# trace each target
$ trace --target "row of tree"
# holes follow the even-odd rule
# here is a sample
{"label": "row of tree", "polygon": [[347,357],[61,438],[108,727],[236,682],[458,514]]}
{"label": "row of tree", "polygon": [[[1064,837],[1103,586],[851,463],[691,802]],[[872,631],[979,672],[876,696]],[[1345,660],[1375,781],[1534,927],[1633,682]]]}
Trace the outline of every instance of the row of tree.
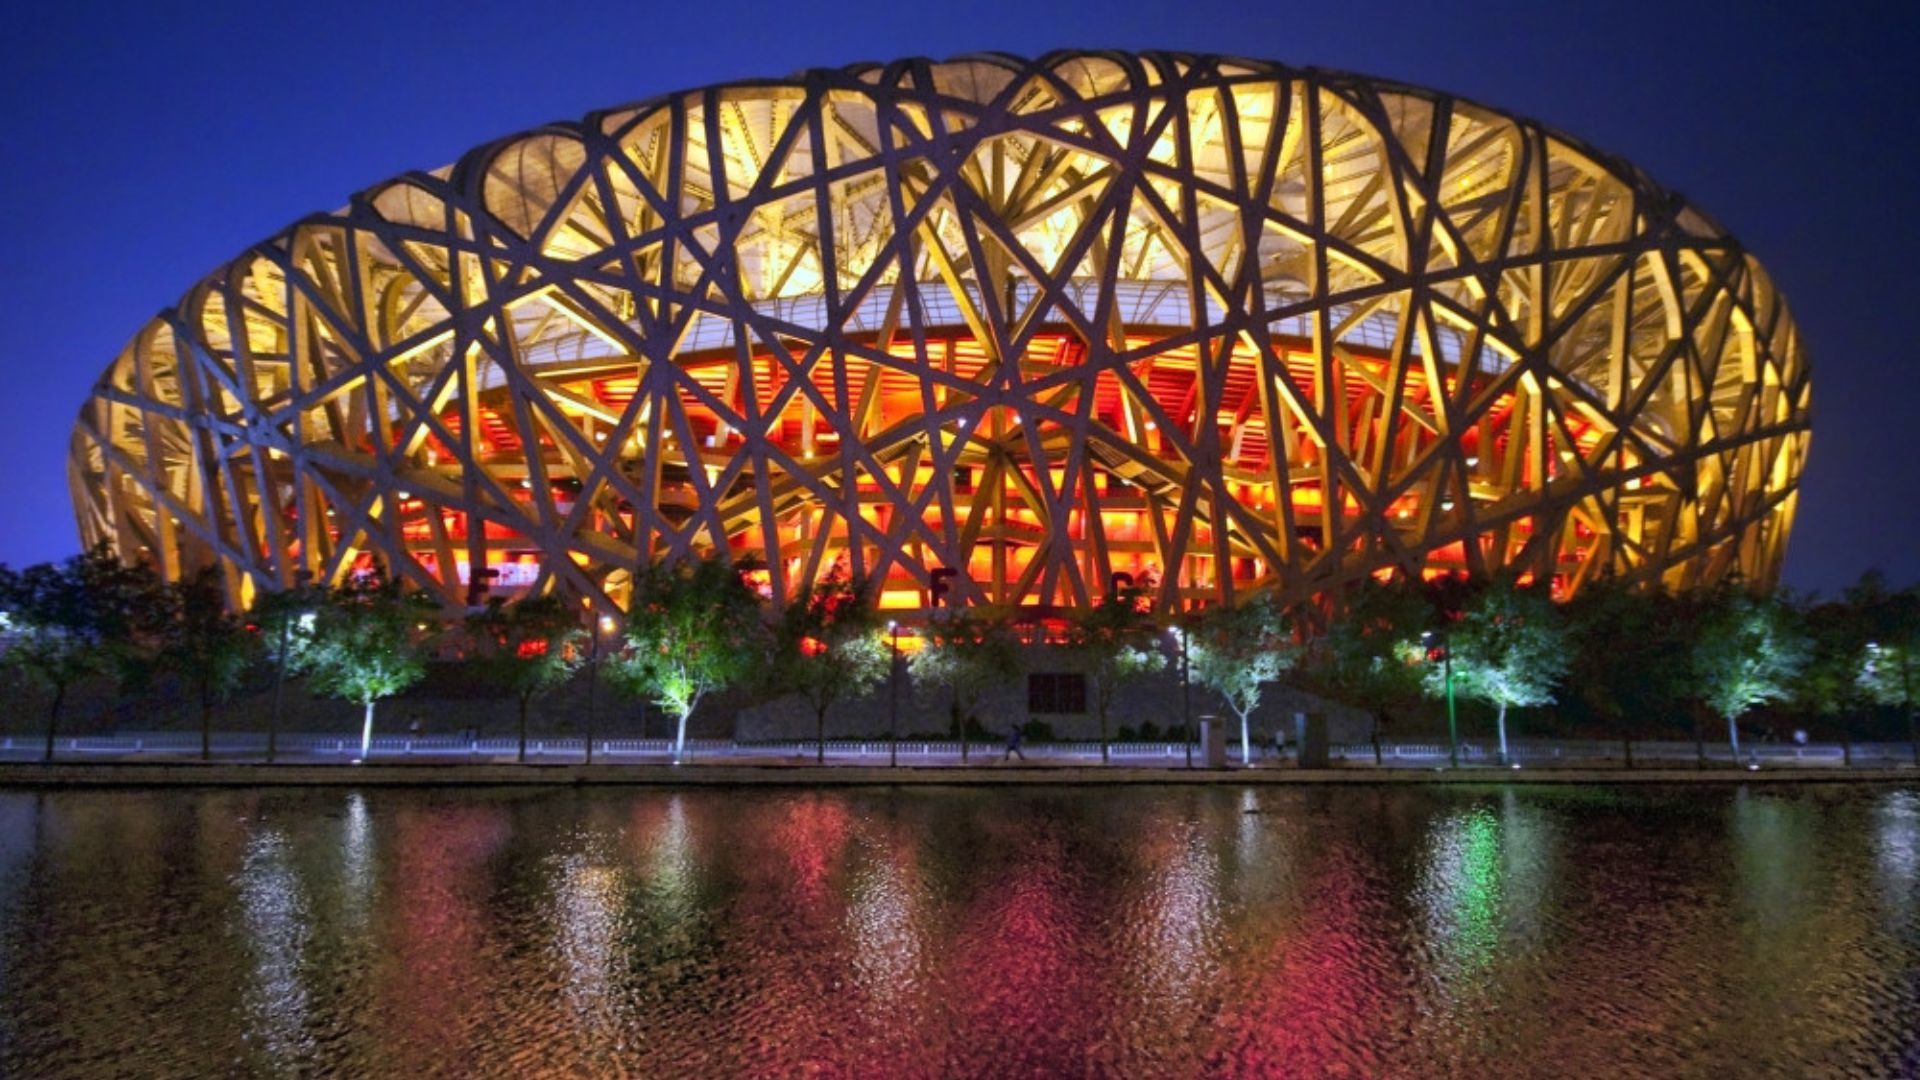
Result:
{"label": "row of tree", "polygon": [[1425,698],[1478,700],[1492,707],[1504,760],[1509,709],[1556,704],[1562,715],[1630,740],[1654,718],[1709,714],[1723,719],[1737,754],[1740,717],[1763,703],[1840,721],[1875,705],[1900,708],[1920,760],[1913,717],[1914,665],[1920,654],[1920,589],[1890,590],[1876,573],[1828,603],[1752,592],[1732,584],[1679,596],[1597,581],[1565,605],[1510,581],[1368,581],[1342,594],[1284,608],[1267,596],[1190,613],[1169,627],[1150,618],[1138,593],[1119,587],[1102,603],[1046,625],[1016,622],[1013,611],[974,608],[943,612],[917,632],[923,644],[907,662],[864,582],[833,574],[772,616],[737,567],[716,559],[642,571],[623,624],[588,614],[552,596],[493,603],[453,621],[426,596],[377,579],[331,588],[306,585],[261,597],[245,616],[226,611],[220,581],[209,572],[172,584],[99,550],[61,563],[0,570],[0,660],[50,691],[45,753],[51,758],[66,692],[79,678],[108,673],[135,690],[168,673],[189,687],[199,711],[203,754],[210,753],[211,713],[262,663],[273,665],[276,721],[284,678],[304,674],[312,691],[362,706],[362,755],[370,748],[377,704],[423,679],[430,656],[457,656],[518,707],[521,758],[525,759],[529,703],[591,665],[590,694],[604,676],[618,690],[653,701],[675,719],[675,760],[684,752],[688,720],[706,696],[735,687],[798,695],[812,711],[822,758],[827,716],[836,705],[869,694],[909,665],[914,680],[949,690],[953,732],[966,732],[982,693],[1019,675],[1028,644],[1044,639],[1084,673],[1105,748],[1112,706],[1128,683],[1171,669],[1223,702],[1238,720],[1243,755],[1252,756],[1251,718],[1266,687],[1282,681],[1386,717]]}

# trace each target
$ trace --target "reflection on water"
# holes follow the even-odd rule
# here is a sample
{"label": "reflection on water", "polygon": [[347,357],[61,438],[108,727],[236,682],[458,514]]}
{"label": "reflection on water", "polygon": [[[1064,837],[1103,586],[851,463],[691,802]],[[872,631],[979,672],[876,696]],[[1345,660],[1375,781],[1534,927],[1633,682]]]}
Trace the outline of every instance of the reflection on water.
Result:
{"label": "reflection on water", "polygon": [[294,874],[287,839],[277,830],[264,829],[249,840],[236,884],[247,947],[253,959],[253,977],[246,993],[252,1034],[260,1039],[272,1061],[304,1060],[313,1051],[306,1027],[310,1001],[300,972],[309,934],[309,915],[300,884]]}
{"label": "reflection on water", "polygon": [[1920,879],[1920,791],[1904,790],[1889,793],[1876,807],[1875,849],[1882,902],[1901,914],[1910,916],[1916,897],[1914,882]]}
{"label": "reflection on water", "polygon": [[1584,789],[1253,789],[117,792],[0,793],[0,1073],[7,1075],[746,1075],[812,1072],[890,1076],[1041,1074],[1916,1075],[1920,1066],[1920,791],[1894,788]]}

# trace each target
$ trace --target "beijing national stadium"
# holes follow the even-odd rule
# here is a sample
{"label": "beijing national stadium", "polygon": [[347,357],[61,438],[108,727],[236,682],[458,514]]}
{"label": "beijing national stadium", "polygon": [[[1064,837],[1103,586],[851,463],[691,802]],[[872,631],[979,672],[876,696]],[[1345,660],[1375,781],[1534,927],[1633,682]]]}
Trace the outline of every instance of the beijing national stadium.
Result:
{"label": "beijing national stadium", "polygon": [[1809,370],[1788,308],[1759,263],[1707,216],[1621,160],[1533,121],[1444,94],[1367,77],[1216,56],[1067,52],[853,65],[675,93],[496,141],[439,170],[405,173],[286,228],[215,270],[137,332],[100,378],[73,431],[69,472],[81,536],[174,577],[216,566],[236,607],[302,579],[338,583],[375,568],[460,606],[480,579],[507,595],[555,592],[611,613],[627,605],[637,566],[720,555],[753,563],[774,598],[841,572],[875,583],[878,604],[912,619],[949,588],[954,605],[1085,607],[1125,573],[1165,612],[1265,593],[1300,599],[1372,576],[1510,572],[1568,597],[1601,577],[1677,589],[1778,580],[1809,440]]}

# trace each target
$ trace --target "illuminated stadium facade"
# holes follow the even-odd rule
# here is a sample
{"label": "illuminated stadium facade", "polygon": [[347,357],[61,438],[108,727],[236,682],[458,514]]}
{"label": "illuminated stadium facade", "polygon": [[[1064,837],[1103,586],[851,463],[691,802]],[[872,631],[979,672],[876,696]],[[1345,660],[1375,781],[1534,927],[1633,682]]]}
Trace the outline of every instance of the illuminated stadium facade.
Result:
{"label": "illuminated stadium facade", "polygon": [[781,597],[838,569],[878,581],[884,607],[925,610],[940,567],[958,604],[1085,606],[1126,572],[1166,611],[1269,590],[1297,598],[1371,575],[1514,569],[1569,595],[1602,574],[1686,589],[1735,575],[1763,584],[1777,580],[1809,439],[1807,363],[1786,306],[1757,262],[1709,220],[1627,164],[1534,123],[1416,87],[1254,61],[1167,54],[1058,53],[1033,62],[998,56],[847,67],[679,93],[481,146],[449,168],[403,175],[277,234],[216,271],[141,331],[99,382],[72,436],[70,476],[82,536],[175,575],[216,564],[238,605],[309,572],[334,583],[375,565],[460,605],[476,566],[507,592],[558,590],[609,611],[625,605],[636,563],[724,550],[764,562],[767,590]]}

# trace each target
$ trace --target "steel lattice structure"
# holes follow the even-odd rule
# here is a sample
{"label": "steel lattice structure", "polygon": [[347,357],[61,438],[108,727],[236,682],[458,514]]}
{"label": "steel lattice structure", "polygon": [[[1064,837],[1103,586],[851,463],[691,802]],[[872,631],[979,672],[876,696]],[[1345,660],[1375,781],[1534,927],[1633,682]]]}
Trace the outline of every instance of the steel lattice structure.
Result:
{"label": "steel lattice structure", "polygon": [[308,571],[335,582],[374,562],[459,604],[474,566],[499,569],[498,587],[571,593],[607,610],[623,605],[636,562],[724,549],[764,560],[767,589],[780,597],[838,567],[882,581],[884,606],[924,609],[933,570],[950,566],[958,602],[1080,606],[1122,571],[1149,585],[1163,610],[1269,589],[1301,596],[1370,574],[1499,569],[1551,576],[1563,596],[1602,573],[1684,589],[1738,573],[1759,584],[1777,579],[1809,438],[1807,364],[1784,303],[1757,262],[1711,221],[1625,163],[1534,123],[1438,93],[1363,77],[1202,55],[1058,53],[1031,62],[999,55],[850,67],[678,93],[481,146],[447,169],[402,175],[252,247],[144,327],[99,383],[72,436],[70,476],[82,536],[173,574],[217,564],[239,605]]}

